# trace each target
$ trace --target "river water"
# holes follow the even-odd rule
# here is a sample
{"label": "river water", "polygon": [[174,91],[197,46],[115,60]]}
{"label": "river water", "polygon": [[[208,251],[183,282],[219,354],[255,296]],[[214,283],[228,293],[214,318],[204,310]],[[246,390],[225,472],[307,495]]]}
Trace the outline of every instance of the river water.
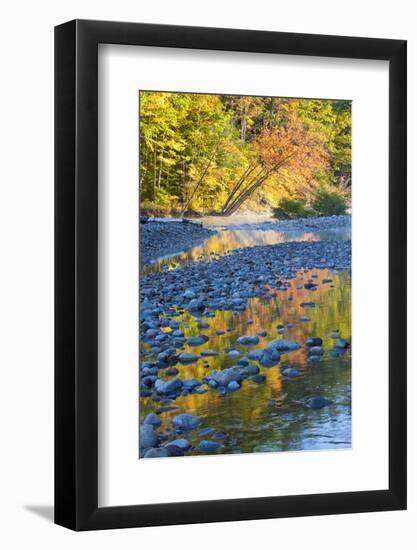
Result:
{"label": "river water", "polygon": [[[351,447],[351,352],[336,353],[334,346],[337,334],[351,342],[351,273],[325,270],[300,271],[286,291],[279,291],[275,299],[251,298],[245,312],[217,311],[214,317],[206,320],[211,326],[203,331],[196,326],[196,318],[187,313],[177,317],[185,336],[189,337],[204,333],[210,338],[206,344],[189,350],[197,354],[206,349],[218,351],[220,356],[210,357],[191,365],[176,365],[181,379],[195,378],[200,380],[214,369],[220,370],[236,364],[237,360],[229,357],[225,350],[235,347],[244,357],[251,348],[239,346],[236,341],[239,336],[266,331],[268,335],[261,338],[257,348],[266,346],[269,341],[278,337],[277,330],[289,331],[281,337],[302,343],[300,350],[281,356],[281,364],[272,368],[261,368],[261,374],[266,375],[266,382],[258,384],[248,379],[243,382],[240,390],[222,397],[215,391],[178,397],[173,404],[179,408],[161,415],[163,433],[170,433],[172,418],[180,412],[186,412],[201,417],[201,428],[212,428],[213,432],[203,437],[195,430],[185,436],[195,447],[200,440],[213,438],[224,445],[220,453],[234,453],[338,449]],[[187,262],[217,257],[237,248],[299,240],[307,241],[350,238],[349,229],[313,233],[250,229],[246,225],[244,229],[222,229],[199,246],[171,257],[162,259],[145,268],[144,272],[176,268]],[[324,354],[319,362],[313,364],[309,361],[304,343],[312,335],[323,339]],[[306,407],[306,399],[313,396],[322,396],[333,401],[331,405],[317,411]],[[155,411],[156,403],[150,398],[141,398],[140,417],[142,422],[148,413]],[[302,283],[313,277],[318,281],[331,278],[331,283],[320,284],[314,293],[305,289]],[[285,378],[280,368],[284,363],[296,368],[300,374],[294,378]],[[302,303],[315,301],[315,307],[307,309]]]}

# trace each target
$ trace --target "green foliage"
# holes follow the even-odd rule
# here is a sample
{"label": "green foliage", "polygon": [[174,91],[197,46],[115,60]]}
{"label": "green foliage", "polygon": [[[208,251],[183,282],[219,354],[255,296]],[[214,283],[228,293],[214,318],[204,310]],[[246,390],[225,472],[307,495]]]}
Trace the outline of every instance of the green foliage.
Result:
{"label": "green foliage", "polygon": [[280,202],[278,207],[272,209],[274,217],[281,220],[299,218],[305,218],[310,216],[314,214],[311,208],[308,208],[302,200],[293,198],[285,197]]}
{"label": "green foliage", "polygon": [[346,198],[340,191],[322,186],[316,189],[312,197],[311,206],[307,205],[302,199],[286,197],[279,202],[279,206],[272,209],[274,218],[283,220],[287,219],[304,218],[312,216],[323,216],[340,215],[345,214],[348,207],[348,203]]}
{"label": "green foliage", "polygon": [[313,210],[319,215],[323,216],[340,215],[345,213],[348,207],[348,204],[346,199],[340,191],[323,188],[320,188],[316,190],[312,204]]}

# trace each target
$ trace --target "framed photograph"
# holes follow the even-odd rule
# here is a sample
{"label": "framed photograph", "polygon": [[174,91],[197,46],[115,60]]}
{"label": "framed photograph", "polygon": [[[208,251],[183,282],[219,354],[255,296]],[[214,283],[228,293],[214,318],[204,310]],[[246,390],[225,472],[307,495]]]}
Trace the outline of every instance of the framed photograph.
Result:
{"label": "framed photograph", "polygon": [[77,20],[55,28],[55,240],[56,272],[55,391],[55,523],[76,530],[85,530],[393,510],[406,508],[406,41],[395,40]]}

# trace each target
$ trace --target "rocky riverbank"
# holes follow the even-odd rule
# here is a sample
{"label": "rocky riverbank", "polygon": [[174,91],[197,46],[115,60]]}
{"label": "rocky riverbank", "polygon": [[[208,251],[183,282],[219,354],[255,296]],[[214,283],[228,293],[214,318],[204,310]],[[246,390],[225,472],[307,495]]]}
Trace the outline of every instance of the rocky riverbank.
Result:
{"label": "rocky riverbank", "polygon": [[[306,347],[311,363],[319,361],[324,352],[320,335],[314,334],[305,342],[281,338],[288,333],[289,326],[279,326],[277,339],[262,344],[263,333],[253,334],[249,325],[246,333],[236,335],[236,347],[219,351],[210,350],[210,319],[219,311],[244,312],[251,298],[271,300],[281,296],[283,301],[291,284],[307,292],[311,298],[302,305],[307,309],[315,307],[315,293],[321,285],[332,285],[333,280],[313,274],[307,278],[302,275],[309,270],[329,269],[334,272],[351,270],[351,241],[326,241],[306,242],[302,241],[235,250],[211,261],[192,262],[173,270],[151,273],[141,278],[140,307],[140,328],[142,351],[142,361],[140,369],[140,396],[155,401],[155,409],[144,420],[140,430],[140,454],[148,458],[188,454],[192,444],[183,435],[201,428],[201,418],[177,411],[169,428],[161,431],[161,414],[177,409],[176,401],[179,396],[212,392],[225,397],[239,390],[246,379],[255,384],[262,384],[266,381],[262,370],[278,366],[283,377],[290,379],[299,376],[299,370],[281,363],[281,357]],[[222,353],[237,363],[226,369],[208,371],[202,379],[180,377],[178,367],[202,362],[208,364],[208,359]],[[200,430],[201,440],[192,452],[208,454],[222,451],[223,444],[205,438],[207,427]],[[331,406],[332,401],[320,395],[307,395],[302,404],[313,411]],[[185,337],[181,317],[184,312],[192,316],[199,330],[197,336]],[[350,345],[335,329],[333,355],[342,354]],[[297,321],[304,324],[310,318],[306,315]],[[196,351],[204,344],[205,350]]]}
{"label": "rocky riverbank", "polygon": [[160,222],[145,223],[140,225],[140,268],[164,256],[170,256],[198,245],[217,231],[214,229],[208,229],[198,224],[192,223],[172,222],[168,223]]}
{"label": "rocky riverbank", "polygon": [[[284,220],[280,221],[276,220],[262,221],[258,223],[245,222],[233,223],[233,218],[229,218],[232,223],[227,223],[227,229],[240,229],[263,230],[273,230],[281,232],[286,231],[295,231],[316,232],[334,230],[347,229],[351,229],[351,215],[336,215],[332,216],[326,216],[305,218],[301,218],[290,220]],[[219,221],[219,225],[223,225],[222,221]]]}

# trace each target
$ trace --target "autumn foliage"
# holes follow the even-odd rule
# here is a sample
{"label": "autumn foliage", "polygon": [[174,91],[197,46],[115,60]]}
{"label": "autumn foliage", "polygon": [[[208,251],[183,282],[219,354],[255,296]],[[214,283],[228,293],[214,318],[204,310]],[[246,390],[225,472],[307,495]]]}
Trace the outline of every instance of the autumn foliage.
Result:
{"label": "autumn foliage", "polygon": [[166,209],[167,213],[192,211],[204,213],[231,215],[241,208],[255,210],[266,209],[276,204],[282,197],[289,196],[308,202],[319,186],[342,187],[345,194],[350,192],[351,127],[350,102],[344,101],[290,99],[153,92],[142,92],[140,99],[140,187],[142,207]]}

